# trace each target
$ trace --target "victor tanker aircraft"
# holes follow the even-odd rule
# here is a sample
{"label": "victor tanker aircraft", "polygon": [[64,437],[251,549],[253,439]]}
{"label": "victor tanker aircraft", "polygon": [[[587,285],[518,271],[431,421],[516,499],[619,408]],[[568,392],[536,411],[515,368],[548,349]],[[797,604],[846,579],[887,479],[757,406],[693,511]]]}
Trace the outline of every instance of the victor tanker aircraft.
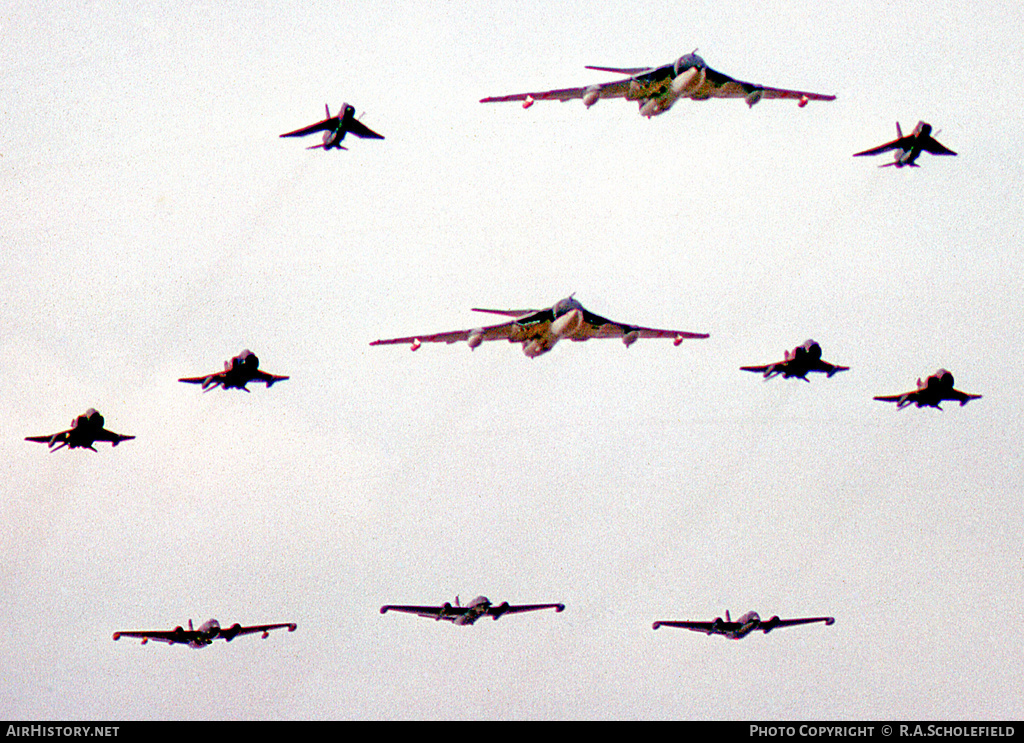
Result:
{"label": "victor tanker aircraft", "polygon": [[50,448],[51,452],[66,446],[70,449],[77,448],[86,448],[96,452],[93,444],[98,441],[106,441],[116,446],[123,441],[134,439],[136,436],[122,435],[105,429],[103,416],[94,409],[90,408],[83,414],[73,419],[71,428],[48,436],[34,436],[26,437],[27,441],[47,443]]}
{"label": "victor tanker aircraft", "polygon": [[503,340],[522,344],[524,352],[528,357],[533,358],[550,351],[559,340],[585,341],[594,338],[620,338],[627,347],[640,338],[672,338],[677,346],[685,339],[705,339],[709,334],[672,330],[660,330],[614,322],[590,312],[571,296],[558,302],[549,309],[499,310],[474,308],[473,311],[503,315],[515,318],[512,322],[472,329],[373,341],[370,345],[411,344],[412,350],[417,350],[423,342],[444,342],[449,344],[465,340],[473,350],[484,341]]}
{"label": "victor tanker aircraft", "polygon": [[449,621],[456,625],[467,626],[474,624],[480,617],[489,616],[496,621],[503,615],[551,609],[561,613],[566,606],[559,603],[524,605],[510,605],[507,601],[495,607],[486,597],[478,596],[465,606],[461,606],[457,596],[454,606],[447,602],[440,606],[385,605],[380,610],[381,615],[393,611],[416,614],[421,617]]}
{"label": "victor tanker aircraft", "polygon": [[320,148],[326,150],[334,148],[348,150],[341,143],[347,132],[361,138],[385,139],[384,137],[370,129],[355,118],[355,107],[345,103],[338,115],[331,116],[328,105],[324,104],[327,118],[315,124],[290,132],[280,135],[280,137],[298,137],[323,131],[323,143],[306,148],[311,149]]}
{"label": "victor tanker aircraft", "polygon": [[850,367],[834,365],[821,359],[822,351],[820,346],[815,340],[808,340],[791,351],[784,352],[784,361],[761,366],[742,366],[741,370],[762,373],[766,380],[781,374],[784,378],[798,378],[808,382],[807,374],[811,372],[818,372],[825,373],[827,378]]}
{"label": "victor tanker aircraft", "polygon": [[287,380],[288,376],[273,375],[259,370],[259,360],[255,354],[246,349],[237,356],[224,363],[224,371],[200,377],[179,378],[179,382],[195,384],[201,384],[203,392],[220,387],[227,389],[234,388],[249,392],[246,385],[250,383],[264,383],[268,389],[276,382]]}
{"label": "victor tanker aircraft", "polygon": [[796,99],[802,108],[809,100],[831,101],[836,96],[768,87],[737,80],[707,66],[703,59],[694,52],[682,56],[674,62],[657,67],[618,68],[587,65],[588,69],[628,75],[625,79],[581,87],[483,98],[481,102],[498,102],[523,101],[523,108],[529,108],[537,100],[564,100],[581,99],[588,108],[603,98],[621,98],[638,102],[640,114],[648,118],[667,112],[679,99],[704,100],[711,98],[743,98],[750,108],[763,99]]}
{"label": "victor tanker aircraft", "polygon": [[766,634],[775,629],[780,628],[820,622],[830,626],[835,621],[833,617],[821,617],[790,619],[784,620],[775,615],[763,622],[755,611],[747,612],[736,621],[732,621],[727,610],[725,620],[719,617],[710,622],[696,621],[655,621],[651,627],[655,630],[662,626],[682,628],[711,635],[715,633],[734,640],[742,639],[752,632],[761,631]]}
{"label": "victor tanker aircraft", "polygon": [[223,629],[215,619],[210,619],[197,630],[194,630],[190,619],[186,630],[179,626],[169,631],[121,631],[113,633],[113,640],[117,641],[122,637],[142,638],[141,644],[145,645],[151,640],[172,644],[185,644],[198,650],[212,644],[215,639],[222,639],[229,642],[238,636],[262,632],[262,639],[267,639],[271,630],[287,628],[289,632],[294,632],[298,626],[294,623],[282,623],[244,627],[237,623]]}
{"label": "victor tanker aircraft", "polygon": [[958,154],[949,149],[930,136],[932,126],[920,120],[912,133],[907,136],[903,136],[899,122],[896,123],[898,138],[886,144],[854,154],[854,156],[865,156],[874,155],[893,150],[896,160],[878,167],[886,167],[893,166],[900,168],[905,166],[914,167],[920,167],[915,161],[923,151],[936,155],[949,155],[954,156]]}
{"label": "victor tanker aircraft", "polygon": [[914,403],[918,408],[925,407],[932,407],[941,410],[940,403],[947,400],[956,401],[962,406],[971,400],[981,398],[981,395],[969,394],[954,389],[954,379],[952,374],[944,369],[939,369],[936,373],[928,377],[923,381],[918,377],[917,384],[917,389],[902,394],[885,396],[875,396],[874,400],[896,402],[899,410]]}

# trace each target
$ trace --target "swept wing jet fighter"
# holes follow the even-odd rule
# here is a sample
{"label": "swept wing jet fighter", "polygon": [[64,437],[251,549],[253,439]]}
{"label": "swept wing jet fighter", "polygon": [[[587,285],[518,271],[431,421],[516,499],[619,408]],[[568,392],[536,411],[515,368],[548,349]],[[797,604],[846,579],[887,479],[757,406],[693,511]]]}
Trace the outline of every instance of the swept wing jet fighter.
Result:
{"label": "swept wing jet fighter", "polygon": [[896,395],[874,397],[875,400],[891,402],[896,402],[899,410],[914,403],[918,408],[925,407],[932,407],[941,410],[940,403],[947,400],[958,401],[961,407],[971,400],[981,398],[981,395],[969,394],[954,389],[954,379],[952,374],[944,369],[939,369],[936,373],[928,377],[923,381],[918,377],[916,390]]}
{"label": "swept wing jet fighter", "polygon": [[444,342],[449,344],[465,340],[473,350],[484,341],[501,340],[522,344],[524,352],[531,359],[551,350],[559,340],[585,341],[594,338],[621,338],[627,347],[640,338],[672,338],[677,346],[685,339],[701,339],[710,337],[706,334],[674,330],[662,330],[618,323],[589,312],[571,295],[548,309],[500,310],[474,308],[473,311],[503,315],[515,318],[512,322],[466,330],[374,341],[369,345],[411,344],[412,350],[417,350],[423,342]]}
{"label": "swept wing jet fighter", "polygon": [[224,363],[225,371],[201,377],[179,378],[179,382],[202,385],[203,393],[219,386],[228,389],[235,388],[248,392],[247,383],[264,383],[268,389],[276,382],[289,379],[288,376],[273,375],[259,370],[259,360],[255,354],[246,349],[237,356]]}
{"label": "swept wing jet fighter", "polygon": [[26,437],[27,441],[47,443],[51,452],[66,446],[70,449],[77,448],[86,448],[97,452],[93,444],[98,441],[106,441],[116,446],[123,441],[134,439],[136,436],[121,435],[103,428],[104,421],[103,417],[96,409],[90,408],[82,415],[78,416],[72,421],[71,428],[48,436],[34,436]]}
{"label": "swept wing jet fighter", "polygon": [[559,603],[524,605],[510,605],[507,601],[495,607],[486,597],[478,596],[465,606],[461,606],[457,596],[454,606],[447,602],[440,606],[385,605],[381,607],[380,613],[385,614],[389,611],[410,613],[437,621],[444,620],[460,626],[470,626],[483,616],[490,616],[496,621],[503,615],[550,609],[560,612],[566,607]]}
{"label": "swept wing jet fighter", "polygon": [[321,148],[326,151],[333,148],[347,150],[341,143],[347,132],[361,138],[385,139],[384,137],[370,129],[355,118],[355,108],[346,103],[338,114],[334,116],[330,115],[329,106],[325,104],[326,118],[317,123],[279,136],[282,137],[298,137],[323,131],[323,143],[306,148],[311,149]]}
{"label": "swept wing jet fighter", "polygon": [[262,639],[267,639],[271,630],[282,628],[287,628],[289,632],[294,632],[298,626],[294,623],[282,623],[244,627],[236,623],[227,628],[222,628],[216,619],[210,619],[197,630],[193,629],[192,620],[188,622],[188,631],[179,626],[169,631],[121,631],[113,633],[113,640],[116,641],[123,637],[141,638],[141,644],[145,645],[151,640],[173,644],[185,644],[195,649],[200,649],[212,644],[215,639],[222,639],[229,642],[237,636],[262,632]]}
{"label": "swept wing jet fighter", "polygon": [[821,359],[822,351],[820,346],[815,340],[808,340],[791,351],[785,351],[783,361],[761,366],[743,366],[740,370],[762,373],[766,380],[781,374],[784,378],[798,378],[808,382],[807,374],[811,372],[819,372],[824,373],[829,377],[839,372],[848,370],[849,367],[834,365]]}
{"label": "swept wing jet fighter", "polygon": [[640,115],[649,118],[667,112],[679,99],[705,100],[712,98],[743,98],[750,108],[763,99],[796,99],[802,108],[811,100],[832,101],[836,96],[768,87],[734,79],[707,66],[703,59],[694,52],[684,55],[674,62],[658,67],[618,68],[587,65],[588,69],[628,75],[625,79],[582,87],[482,98],[481,103],[523,101],[523,108],[529,108],[536,100],[566,100],[581,99],[588,109],[602,98],[621,98],[638,102]]}
{"label": "swept wing jet fighter", "polygon": [[923,151],[936,155],[958,155],[930,136],[932,129],[931,125],[920,120],[911,134],[907,136],[903,136],[899,122],[896,123],[897,139],[880,146],[854,154],[854,156],[866,156],[880,154],[891,150],[895,151],[895,161],[878,166],[885,167],[893,166],[900,168],[905,166],[914,167],[920,167],[915,161]]}
{"label": "swept wing jet fighter", "polygon": [[755,611],[746,613],[733,623],[727,610],[724,622],[720,616],[711,622],[693,621],[655,621],[651,627],[655,630],[662,626],[683,628],[709,635],[718,634],[733,640],[742,639],[752,632],[760,630],[766,634],[777,628],[821,622],[827,625],[832,625],[836,619],[832,617],[821,617],[790,619],[784,620],[775,615],[763,622]]}

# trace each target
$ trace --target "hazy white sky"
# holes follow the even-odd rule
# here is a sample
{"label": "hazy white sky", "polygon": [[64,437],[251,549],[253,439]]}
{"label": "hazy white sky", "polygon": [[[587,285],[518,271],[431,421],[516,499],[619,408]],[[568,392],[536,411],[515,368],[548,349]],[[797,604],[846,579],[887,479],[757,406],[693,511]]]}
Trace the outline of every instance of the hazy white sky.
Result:
{"label": "hazy white sky", "polygon": [[[810,9],[803,3],[348,3],[7,3],[0,11],[0,241],[0,461],[0,605],[7,607],[0,658],[0,711],[9,718],[98,719],[175,718],[1021,718],[1022,547],[1021,150],[1023,139],[1019,4],[867,2]],[[612,80],[583,66],[664,64],[696,48],[713,68],[747,81],[838,95],[834,103],[686,101],[649,122],[628,102],[479,105],[480,97]],[[534,361],[509,344],[369,348],[372,339],[477,326],[471,307],[544,307],[573,292],[591,310],[619,321],[711,333],[707,341],[563,344]],[[298,622],[298,631],[194,650],[110,639],[115,630],[168,628],[213,617],[224,623]],[[463,627],[377,612],[382,603],[436,603],[481,594],[497,602],[564,602],[568,608]],[[655,619],[710,619],[725,612],[836,616],[836,622],[733,641],[650,625]],[[347,152],[319,153],[277,135],[315,121],[347,100],[386,141],[354,140]],[[771,362],[810,336],[849,371],[830,380],[763,382],[738,366]],[[850,154],[887,141],[923,118],[958,158],[921,157],[921,168],[897,170]],[[903,391],[942,366],[980,400],[960,409],[899,411],[870,398]],[[246,347],[267,371],[292,377],[271,390],[202,393],[175,380],[216,370]],[[23,437],[59,431],[90,406],[134,442],[52,454]]]}

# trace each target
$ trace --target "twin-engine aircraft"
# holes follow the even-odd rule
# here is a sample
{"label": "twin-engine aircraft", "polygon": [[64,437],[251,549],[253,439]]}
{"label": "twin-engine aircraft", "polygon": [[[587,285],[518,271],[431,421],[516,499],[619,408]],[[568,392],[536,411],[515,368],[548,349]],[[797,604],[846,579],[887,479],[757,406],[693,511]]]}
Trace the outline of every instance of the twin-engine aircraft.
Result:
{"label": "twin-engine aircraft", "polygon": [[560,612],[566,607],[560,603],[525,605],[510,605],[507,601],[495,607],[486,597],[478,596],[465,606],[461,606],[457,596],[454,606],[447,602],[440,606],[385,605],[381,607],[380,613],[385,614],[389,611],[411,613],[421,617],[449,621],[456,625],[467,626],[474,624],[482,616],[490,616],[496,621],[503,615],[550,609]]}
{"label": "twin-engine aircraft", "polygon": [[784,352],[784,361],[761,366],[742,366],[741,370],[762,373],[766,380],[781,374],[785,378],[798,378],[809,382],[806,375],[811,372],[819,372],[824,373],[829,377],[839,372],[846,370],[850,367],[835,365],[821,359],[822,349],[816,341],[810,339],[791,351]]}
{"label": "twin-engine aircraft", "polygon": [[617,73],[630,76],[621,80],[588,86],[484,98],[481,103],[523,101],[523,108],[529,108],[537,100],[566,100],[581,99],[588,109],[602,98],[621,98],[638,102],[640,115],[649,118],[667,112],[679,99],[705,100],[712,98],[744,98],[750,108],[763,99],[797,99],[801,108],[810,100],[831,101],[836,96],[774,88],[741,81],[708,67],[703,59],[694,52],[684,55],[674,62],[658,67],[620,68],[587,65],[587,69]]}
{"label": "twin-engine aircraft", "polygon": [[981,398],[981,395],[969,394],[954,389],[954,377],[950,372],[944,369],[939,369],[936,373],[928,377],[923,381],[918,377],[916,390],[896,395],[874,397],[875,400],[897,403],[897,409],[901,409],[914,403],[918,408],[925,407],[932,407],[941,410],[940,403],[949,400],[959,402],[961,407],[971,400]]}
{"label": "twin-engine aircraft", "polygon": [[273,375],[259,370],[259,360],[255,354],[247,349],[225,363],[223,372],[216,373],[201,377],[179,378],[179,382],[195,384],[200,384],[204,393],[219,386],[225,389],[240,389],[249,393],[246,384],[251,383],[264,383],[268,389],[276,382],[287,380],[288,376]]}
{"label": "twin-engine aircraft", "polygon": [[185,644],[198,650],[212,644],[215,639],[222,639],[229,642],[238,636],[262,632],[262,639],[267,639],[271,630],[287,628],[289,632],[294,632],[298,626],[294,623],[282,623],[244,627],[236,623],[227,628],[222,628],[216,619],[211,619],[202,625],[198,630],[194,630],[190,618],[187,631],[180,626],[171,631],[121,631],[113,633],[113,640],[116,641],[123,637],[141,638],[143,646],[151,640],[173,644]]}
{"label": "twin-engine aircraft", "polygon": [[921,167],[915,162],[922,152],[928,152],[935,155],[957,155],[957,153],[949,149],[930,136],[932,129],[931,125],[920,120],[910,135],[904,137],[898,120],[896,126],[898,138],[886,144],[854,154],[854,156],[866,156],[880,154],[891,150],[895,151],[895,160],[878,167]]}
{"label": "twin-engine aircraft", "polygon": [[826,625],[832,625],[836,619],[832,617],[821,617],[790,619],[783,620],[776,615],[763,622],[757,613],[753,611],[747,613],[740,617],[737,621],[733,622],[727,609],[725,621],[720,616],[711,622],[693,621],[655,621],[651,627],[655,630],[662,626],[682,628],[711,635],[716,634],[735,640],[742,639],[752,632],[760,630],[766,634],[774,629],[812,623],[822,622]]}
{"label": "twin-engine aircraft", "polygon": [[516,319],[503,324],[458,331],[373,341],[370,345],[411,344],[412,350],[417,350],[423,342],[444,342],[449,344],[465,340],[473,350],[484,341],[503,340],[522,344],[525,355],[534,358],[551,350],[559,340],[585,341],[594,338],[621,338],[627,347],[640,338],[672,338],[677,346],[685,339],[702,339],[710,337],[706,334],[674,330],[661,330],[618,323],[589,312],[572,296],[561,300],[549,309],[499,310],[474,308],[473,311],[509,316]]}
{"label": "twin-engine aircraft", "polygon": [[84,448],[97,451],[93,445],[96,441],[108,441],[115,447],[122,441],[134,439],[136,436],[122,435],[105,429],[103,416],[95,409],[91,408],[81,415],[72,420],[71,428],[49,436],[34,436],[26,437],[27,441],[47,443],[51,452],[66,446],[70,449],[77,448]]}
{"label": "twin-engine aircraft", "polygon": [[333,148],[347,150],[341,143],[347,132],[361,138],[385,139],[384,137],[370,129],[355,118],[355,108],[345,102],[339,114],[332,116],[329,110],[329,106],[325,104],[326,118],[317,123],[279,136],[282,137],[298,137],[323,131],[323,143],[306,148],[328,150]]}

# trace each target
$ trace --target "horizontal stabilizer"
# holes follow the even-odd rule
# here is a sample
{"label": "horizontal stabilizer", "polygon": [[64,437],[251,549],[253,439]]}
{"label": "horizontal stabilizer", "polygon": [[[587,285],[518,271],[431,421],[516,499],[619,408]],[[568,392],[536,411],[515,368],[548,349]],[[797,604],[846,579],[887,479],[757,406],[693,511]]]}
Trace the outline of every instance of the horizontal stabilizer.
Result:
{"label": "horizontal stabilizer", "polygon": [[626,68],[619,68],[600,66],[587,66],[584,68],[593,70],[617,73],[627,75],[633,75],[649,71],[653,68],[648,67]]}

